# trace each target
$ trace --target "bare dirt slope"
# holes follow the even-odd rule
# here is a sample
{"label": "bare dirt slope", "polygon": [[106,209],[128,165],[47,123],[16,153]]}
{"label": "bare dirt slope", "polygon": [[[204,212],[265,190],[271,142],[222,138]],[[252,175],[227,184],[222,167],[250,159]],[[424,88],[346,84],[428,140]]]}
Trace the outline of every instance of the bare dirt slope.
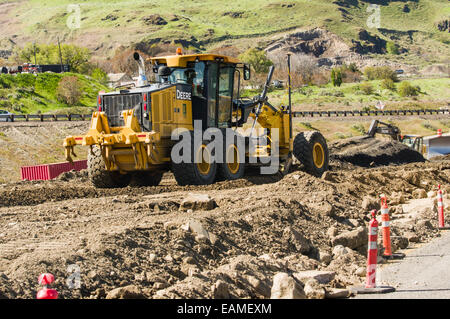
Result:
{"label": "bare dirt slope", "polygon": [[[12,123],[0,122],[0,183],[20,180],[20,166],[35,165],[58,162],[64,161],[64,149],[62,145],[64,137],[71,135],[85,134],[89,126],[89,122],[45,122],[32,121],[28,122],[18,122]],[[86,159],[86,151],[84,150],[78,154],[80,159]]]}
{"label": "bare dirt slope", "polygon": [[[379,207],[377,196],[382,193],[388,194],[394,223],[392,231],[394,249],[409,245],[407,234],[413,232],[421,242],[438,235],[437,224],[433,207],[426,207],[421,215],[414,218],[403,218],[401,204],[414,197],[427,196],[425,192],[432,191],[437,183],[450,185],[450,161],[441,161],[373,168],[360,168],[333,160],[332,171],[317,179],[302,171],[300,166],[282,179],[248,175],[245,179],[201,187],[179,187],[170,174],[165,175],[161,186],[137,188],[129,187],[117,190],[97,190],[92,187],[83,173],[73,176],[67,175],[51,182],[24,182],[4,184],[0,188],[0,297],[13,298],[34,298],[37,290],[37,278],[40,273],[51,272],[57,279],[55,286],[62,298],[96,298],[128,296],[150,298],[204,298],[228,296],[232,298],[270,298],[273,277],[278,271],[295,275],[301,287],[312,285],[300,276],[306,270],[331,270],[336,274],[316,286],[329,294],[333,289],[361,283],[364,279],[367,234],[368,210]],[[184,201],[190,194],[207,194],[211,200],[205,205],[188,209]],[[74,264],[80,272],[80,288],[69,288],[67,280],[71,278]],[[221,281],[221,294],[210,287]],[[119,287],[125,287],[120,294],[110,291]],[[319,298],[326,294],[315,293],[307,296]],[[403,221],[396,225],[395,218]]]}

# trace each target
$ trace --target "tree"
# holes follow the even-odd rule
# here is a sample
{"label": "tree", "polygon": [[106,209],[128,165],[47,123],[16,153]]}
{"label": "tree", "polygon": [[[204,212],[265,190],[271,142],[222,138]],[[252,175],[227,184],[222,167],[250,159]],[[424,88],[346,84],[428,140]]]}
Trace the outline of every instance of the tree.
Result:
{"label": "tree", "polygon": [[57,99],[61,102],[65,103],[72,106],[78,103],[81,97],[81,86],[76,76],[64,76],[60,81],[58,85],[57,92]]}
{"label": "tree", "polygon": [[[18,48],[14,51],[13,56],[14,61],[19,64],[26,63],[34,63],[35,49],[36,51],[36,59],[38,64],[60,64],[61,60],[59,52],[59,46],[56,44],[36,44],[36,46],[32,43],[28,43],[22,48]],[[62,63],[70,66],[71,71],[81,73],[89,73],[90,69],[89,61],[91,57],[90,49],[69,44],[62,44],[61,49]]]}
{"label": "tree", "polygon": [[107,73],[102,70],[102,69],[97,67],[92,71],[91,76],[93,78],[102,84],[105,85],[108,83],[108,78]]}
{"label": "tree", "polygon": [[333,86],[337,86],[340,87],[342,83],[342,74],[340,69],[338,68],[333,68],[331,72],[331,81],[333,85]]}
{"label": "tree", "polygon": [[267,73],[269,69],[269,67],[273,65],[272,61],[266,56],[266,52],[262,50],[259,50],[255,48],[251,48],[239,56],[240,59],[244,62],[248,63],[253,69],[256,73]]}

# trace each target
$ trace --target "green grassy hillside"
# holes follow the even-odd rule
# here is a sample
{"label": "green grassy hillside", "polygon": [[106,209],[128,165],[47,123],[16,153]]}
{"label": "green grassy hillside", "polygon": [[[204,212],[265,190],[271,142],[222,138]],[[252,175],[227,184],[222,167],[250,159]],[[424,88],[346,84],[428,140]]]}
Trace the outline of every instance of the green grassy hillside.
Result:
{"label": "green grassy hillside", "polygon": [[[386,40],[391,40],[412,51],[419,50],[422,55],[429,54],[436,60],[446,57],[445,50],[449,49],[450,37],[448,32],[440,32],[437,28],[437,23],[450,16],[450,3],[445,0],[400,0],[396,1],[380,0],[363,1],[359,0],[292,0],[288,1],[246,0],[230,0],[225,2],[214,0],[159,0],[147,1],[141,0],[131,1],[107,0],[85,1],[63,0],[33,0],[20,2],[0,0],[0,4],[8,2],[13,4],[3,18],[14,18],[15,23],[2,31],[4,35],[21,34],[29,39],[35,39],[46,42],[55,41],[57,36],[67,40],[90,46],[98,50],[111,53],[110,49],[119,44],[127,44],[143,41],[147,43],[157,43],[161,41],[173,41],[202,50],[206,50],[225,44],[232,44],[243,47],[254,46],[258,43],[247,41],[253,37],[262,37],[301,27],[323,27],[340,36],[350,45],[352,39],[358,39],[359,32],[363,29]],[[367,21],[373,12],[367,9],[370,3],[380,4],[380,28],[369,28]],[[74,12],[68,12],[68,5],[78,4],[80,9],[80,29],[71,30],[67,26],[67,21],[74,17]]]}
{"label": "green grassy hillside", "polygon": [[[17,114],[44,113],[54,113],[57,109],[59,113],[89,113],[95,108],[97,95],[100,90],[108,90],[105,86],[90,78],[82,75],[71,73],[59,74],[49,73],[35,75],[29,74],[7,75],[4,74],[0,75],[0,109],[5,109]],[[57,90],[59,81],[65,76],[76,76],[79,81],[82,93],[79,103],[74,106],[70,106],[57,100]]]}
{"label": "green grassy hillside", "polygon": [[[420,87],[420,91],[417,96],[407,96],[403,97],[399,95],[399,89],[400,83],[395,84],[396,89],[391,91],[382,87],[382,81],[378,80],[365,82],[370,84],[373,89],[372,94],[366,94],[361,88],[362,83],[345,83],[340,87],[334,87],[330,84],[319,86],[311,86],[295,89],[292,94],[292,101],[295,111],[328,110],[358,110],[364,107],[375,110],[375,106],[379,100],[385,104],[385,110],[409,109],[437,109],[441,107],[448,107],[448,102],[450,99],[450,79],[446,78],[440,79],[421,79],[407,80],[411,85]],[[274,90],[268,94],[270,102],[275,105],[282,104],[288,104],[288,99],[285,90]],[[258,94],[259,90],[244,90],[244,95],[250,97]]]}

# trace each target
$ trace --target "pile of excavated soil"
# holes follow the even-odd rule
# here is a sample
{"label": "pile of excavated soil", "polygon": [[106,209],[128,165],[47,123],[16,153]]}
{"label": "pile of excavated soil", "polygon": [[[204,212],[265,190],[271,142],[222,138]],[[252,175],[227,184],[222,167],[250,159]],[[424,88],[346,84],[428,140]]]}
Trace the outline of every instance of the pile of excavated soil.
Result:
{"label": "pile of excavated soil", "polygon": [[401,164],[419,162],[424,162],[425,160],[422,154],[397,141],[386,139],[378,139],[365,136],[360,136],[341,140],[330,143],[329,147],[330,151],[330,159],[337,161],[350,163],[354,165],[365,167],[396,164]]}
{"label": "pile of excavated soil", "polygon": [[[433,207],[427,207],[419,217],[408,218],[401,206],[412,199],[427,196],[439,182],[446,192],[450,192],[450,165],[448,161],[368,168],[334,169],[319,179],[298,169],[281,179],[250,176],[240,180],[199,187],[179,187],[170,174],[165,176],[161,186],[98,190],[80,178],[39,182],[24,182],[0,185],[0,298],[36,298],[38,274],[49,272],[55,275],[55,287],[63,298],[99,298],[125,296],[152,298],[270,298],[275,274],[281,272],[294,275],[301,291],[310,291],[311,282],[305,279],[305,271],[327,271],[329,279],[316,284],[317,291],[310,298],[320,298],[337,288],[343,288],[364,282],[367,247],[367,226],[370,209],[379,209],[378,194],[387,193],[392,214],[392,233],[394,249],[403,248],[411,242],[426,241],[439,234]],[[186,205],[187,201],[200,194],[199,201],[207,200],[207,205]],[[78,274],[80,286],[73,280]],[[396,218],[403,222],[396,224]]]}

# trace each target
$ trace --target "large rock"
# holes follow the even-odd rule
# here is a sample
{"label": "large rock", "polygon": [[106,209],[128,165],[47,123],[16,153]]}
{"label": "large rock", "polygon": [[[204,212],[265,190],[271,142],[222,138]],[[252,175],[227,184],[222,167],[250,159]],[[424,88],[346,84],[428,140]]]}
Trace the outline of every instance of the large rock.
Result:
{"label": "large rock", "polygon": [[306,283],[304,289],[305,294],[308,299],[325,299],[326,293],[325,289],[323,288],[317,280],[313,279],[309,279]]}
{"label": "large rock", "polygon": [[391,236],[391,244],[394,245],[400,249],[405,249],[408,247],[409,243],[409,242],[408,238],[401,236]]}
{"label": "large rock", "polygon": [[328,228],[327,233],[328,237],[331,239],[335,237],[338,233],[338,231],[336,227],[332,226]]}
{"label": "large rock", "polygon": [[405,198],[403,193],[401,192],[393,192],[389,198],[388,196],[389,205],[393,206],[406,203],[405,202]]}
{"label": "large rock", "polygon": [[306,254],[310,251],[311,247],[309,240],[306,238],[301,234],[291,227],[290,228],[289,226],[284,229],[283,234],[283,239],[289,244],[293,245],[298,252],[302,254]]}
{"label": "large rock", "polygon": [[351,292],[350,291],[346,289],[330,288],[326,290],[326,298],[331,299],[344,298],[348,298],[351,294]]}
{"label": "large rock", "polygon": [[409,242],[416,243],[420,242],[420,239],[418,235],[413,232],[405,232],[403,236],[407,238]]}
{"label": "large rock", "polygon": [[128,286],[117,288],[112,290],[107,294],[106,299],[144,299],[145,297],[138,287],[134,285],[130,285]]}
{"label": "large rock", "polygon": [[307,299],[304,291],[300,284],[299,284],[291,277],[286,273],[277,273],[273,279],[273,285],[271,291],[271,299]]}
{"label": "large rock", "polygon": [[228,286],[224,281],[220,280],[218,280],[211,288],[211,292],[213,300],[214,299],[229,299],[230,297]]}
{"label": "large rock", "polygon": [[368,211],[379,208],[380,204],[378,199],[371,196],[365,196],[363,199],[361,207],[366,211]]}
{"label": "large rock", "polygon": [[264,282],[253,276],[249,275],[250,276],[246,276],[247,281],[252,288],[253,288],[256,293],[264,297],[265,298],[269,298],[271,294],[271,288]]}
{"label": "large rock", "polygon": [[412,193],[413,198],[418,199],[428,198],[427,197],[427,192],[423,189],[419,188],[415,190]]}
{"label": "large rock", "polygon": [[340,234],[332,239],[332,244],[333,246],[340,245],[354,249],[367,245],[368,241],[368,232],[366,227],[361,226],[354,230],[345,232]]}
{"label": "large rock", "polygon": [[331,262],[332,258],[331,254],[325,251],[319,251],[319,261],[325,264],[329,264]]}
{"label": "large rock", "polygon": [[304,283],[308,282],[311,279],[317,280],[318,282],[322,284],[326,284],[333,280],[335,277],[336,273],[332,271],[331,271],[330,271],[308,270],[310,271],[305,271],[294,273],[293,276],[295,278],[301,282]]}
{"label": "large rock", "polygon": [[350,252],[350,248],[345,247],[342,245],[338,245],[333,248],[332,253],[334,257],[339,257],[348,254]]}
{"label": "large rock", "polygon": [[188,195],[182,202],[179,209],[183,211],[188,211],[186,210],[192,209],[193,211],[198,210],[211,210],[217,207],[217,205],[215,201],[206,194],[197,194],[189,193]]}
{"label": "large rock", "polygon": [[192,219],[193,220],[190,220],[185,224],[181,226],[181,230],[182,229],[186,231],[189,231],[193,233],[198,236],[200,236],[209,240],[210,235],[208,231],[205,229],[201,223],[197,221]]}

